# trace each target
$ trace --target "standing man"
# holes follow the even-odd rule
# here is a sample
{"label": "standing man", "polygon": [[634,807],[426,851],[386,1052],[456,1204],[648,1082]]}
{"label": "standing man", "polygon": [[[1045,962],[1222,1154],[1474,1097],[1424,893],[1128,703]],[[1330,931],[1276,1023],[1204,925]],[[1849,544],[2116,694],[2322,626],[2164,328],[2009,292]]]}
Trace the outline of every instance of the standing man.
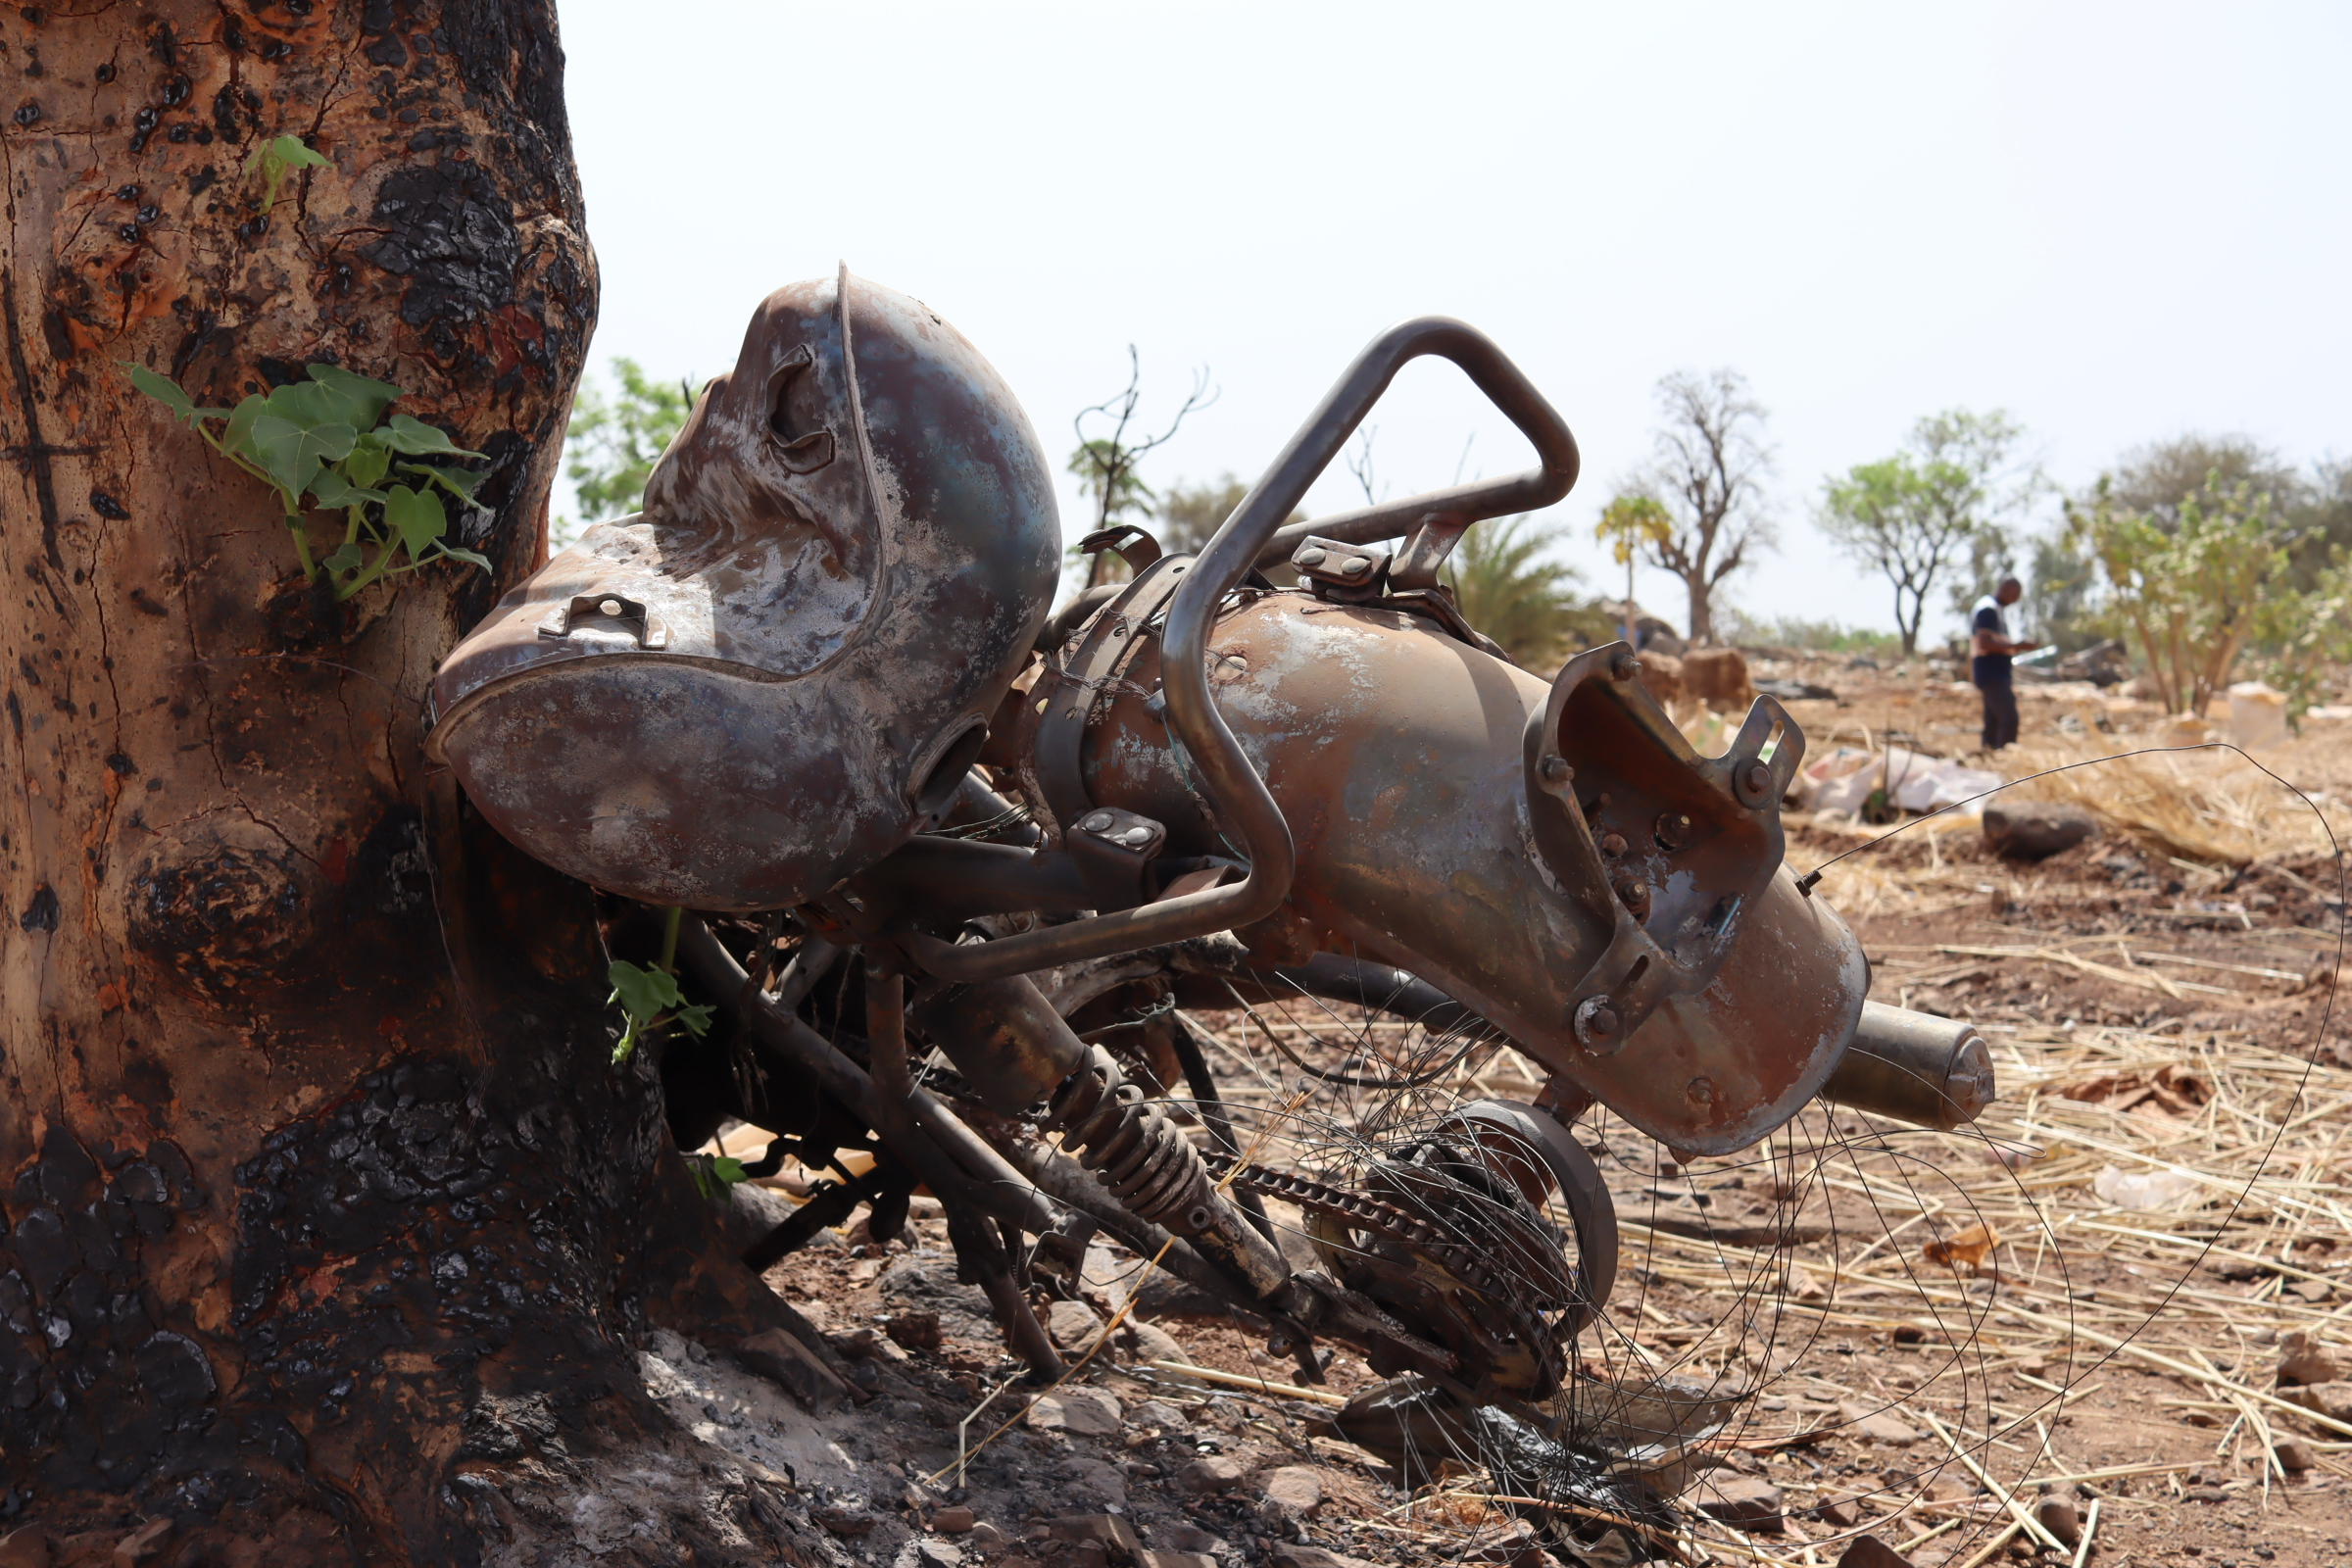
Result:
{"label": "standing man", "polygon": [[1972,613],[1972,681],[1980,689],[1983,705],[1983,749],[1990,753],[2016,742],[2019,730],[2019,713],[2013,684],[2012,657],[2039,648],[2037,641],[2011,640],[2004,611],[2022,597],[2022,583],[2013,576],[2004,578],[1993,593],[1978,600]]}

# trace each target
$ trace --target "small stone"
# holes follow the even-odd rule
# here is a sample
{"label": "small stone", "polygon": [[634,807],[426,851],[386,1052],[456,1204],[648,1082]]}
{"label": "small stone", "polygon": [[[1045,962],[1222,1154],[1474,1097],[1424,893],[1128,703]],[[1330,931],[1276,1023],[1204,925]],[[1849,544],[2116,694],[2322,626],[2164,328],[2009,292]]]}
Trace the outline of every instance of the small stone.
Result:
{"label": "small stone", "polygon": [[2277,1456],[2280,1467],[2290,1474],[2300,1474],[2313,1468],[2312,1450],[2299,1439],[2281,1439],[2275,1444],[2273,1451]]}
{"label": "small stone", "polygon": [[113,1568],[140,1568],[159,1559],[174,1529],[173,1521],[168,1517],[150,1521],[116,1544],[112,1555]]}
{"label": "small stone", "polygon": [[1101,1321],[1092,1308],[1082,1301],[1062,1300],[1052,1303],[1047,1315],[1047,1327],[1050,1335],[1056,1344],[1065,1347],[1075,1347],[1090,1344],[1100,1331]]}
{"label": "small stone", "polygon": [[[1847,1545],[1838,1561],[1837,1568],[1926,1568],[1927,1558],[1907,1559],[1872,1535],[1856,1539]],[[1945,1560],[1939,1553],[1935,1560],[1939,1563]]]}
{"label": "small stone", "polygon": [[1213,1555],[1224,1548],[1224,1540],[1191,1520],[1179,1520],[1165,1529],[1161,1544],[1165,1549]]}
{"label": "small stone", "polygon": [[1720,1522],[1755,1533],[1780,1534],[1785,1524],[1784,1495],[1780,1488],[1762,1480],[1728,1471],[1714,1471],[1699,1478],[1689,1494],[1700,1512]]}
{"label": "small stone", "polygon": [[809,1515],[819,1526],[834,1535],[851,1538],[861,1537],[873,1530],[878,1521],[876,1515],[830,1505],[814,1508]]}
{"label": "small stone", "polygon": [[1084,1547],[1090,1544],[1113,1554],[1132,1557],[1144,1548],[1130,1522],[1119,1515],[1102,1514],[1061,1516],[1053,1521],[1050,1528],[1051,1538]]}
{"label": "small stone", "polygon": [[1320,1476],[1311,1466],[1285,1466],[1272,1471],[1263,1484],[1259,1515],[1270,1523],[1289,1525],[1312,1516],[1320,1507],[1323,1495]]}
{"label": "small stone", "polygon": [[2080,1542],[2082,1526],[2081,1515],[2075,1497],[2067,1492],[2057,1491],[2039,1496],[2034,1507],[2034,1519],[2039,1525],[2064,1545],[2070,1548]]}
{"label": "small stone", "polygon": [[1126,1418],[1135,1425],[1151,1427],[1165,1431],[1183,1428],[1187,1423],[1185,1415],[1181,1408],[1168,1401],[1157,1399],[1147,1399],[1128,1409]]}
{"label": "small stone", "polygon": [[891,1340],[910,1350],[938,1350],[945,1341],[938,1313],[932,1310],[903,1312],[884,1320],[883,1331]]}
{"label": "small stone", "polygon": [[1271,1554],[1272,1568],[1371,1568],[1363,1560],[1309,1544],[1273,1544]]}
{"label": "small stone", "polygon": [[2279,1392],[2279,1398],[2338,1421],[2352,1420],[2352,1383],[2336,1381],[2283,1388]]}
{"label": "small stone", "polygon": [[2045,802],[2016,802],[1987,805],[1983,813],[1983,833],[1985,844],[1997,855],[2012,858],[2039,860],[2087,840],[2096,831],[2095,819],[2082,808]]}
{"label": "small stone", "polygon": [[2277,1382],[2280,1387],[2330,1383],[2338,1377],[2339,1365],[2335,1352],[2306,1330],[2295,1330],[2281,1337],[2277,1371]]}
{"label": "small stone", "polygon": [[1859,1523],[1859,1511],[1856,1498],[1837,1497],[1823,1501],[1814,1508],[1814,1516],[1823,1522],[1838,1529],[1850,1529]]}
{"label": "small stone", "polygon": [[51,1568],[53,1560],[52,1540],[44,1529],[36,1525],[26,1525],[10,1532],[0,1539],[0,1568]]}
{"label": "small stone", "polygon": [[1838,1409],[1845,1434],[1859,1440],[1895,1446],[1907,1446],[1919,1441],[1920,1434],[1891,1415],[1881,1405],[1862,1399],[1839,1400]]}
{"label": "small stone", "polygon": [[1137,1568],[1219,1568],[1216,1559],[1211,1555],[1204,1553],[1153,1548],[1148,1548],[1138,1554],[1136,1560]]}
{"label": "small stone", "polygon": [[1120,1406],[1114,1396],[1094,1389],[1069,1387],[1038,1398],[1024,1417],[1030,1429],[1042,1432],[1060,1432],[1079,1437],[1107,1438],[1118,1434],[1121,1422]]}
{"label": "small stone", "polygon": [[927,1568],[959,1568],[964,1558],[961,1550],[953,1544],[938,1540],[924,1540],[916,1545],[916,1560]]}
{"label": "small stone", "polygon": [[927,1525],[932,1531],[944,1534],[957,1535],[973,1531],[977,1523],[975,1512],[968,1506],[956,1505],[939,1508],[932,1512]]}
{"label": "small stone", "polygon": [[1240,1485],[1244,1477],[1243,1467],[1233,1459],[1224,1456],[1206,1455],[1188,1462],[1178,1470],[1177,1479],[1179,1487],[1188,1493],[1212,1494],[1227,1492]]}
{"label": "small stone", "polygon": [[1131,1337],[1134,1350],[1134,1360],[1138,1362],[1168,1361],[1190,1364],[1191,1357],[1181,1343],[1166,1331],[1153,1324],[1132,1321],[1124,1327],[1126,1334]]}

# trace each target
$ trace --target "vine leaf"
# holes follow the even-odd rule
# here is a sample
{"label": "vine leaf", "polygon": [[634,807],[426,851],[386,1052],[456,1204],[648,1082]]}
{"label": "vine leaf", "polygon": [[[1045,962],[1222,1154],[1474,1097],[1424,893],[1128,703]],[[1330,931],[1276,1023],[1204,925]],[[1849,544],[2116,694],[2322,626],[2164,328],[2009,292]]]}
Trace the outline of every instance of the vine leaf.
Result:
{"label": "vine leaf", "polygon": [[180,420],[185,421],[194,418],[199,411],[193,400],[173,382],[158,373],[133,362],[122,362],[128,365],[133,387],[166,404]]}
{"label": "vine leaf", "polygon": [[379,423],[390,405],[404,394],[400,388],[328,365],[310,365],[305,368],[314,383],[326,389],[346,405],[345,421],[362,430],[371,430]]}
{"label": "vine leaf", "polygon": [[650,1023],[663,1011],[679,1005],[683,999],[675,977],[659,969],[646,969],[626,960],[614,960],[609,968],[609,979],[614,990],[614,996],[628,1015],[639,1024]]}
{"label": "vine leaf", "polygon": [[429,489],[419,492],[405,485],[393,485],[384,504],[386,518],[407,546],[412,560],[420,560],[422,552],[447,531],[447,515],[440,498]]}
{"label": "vine leaf", "polygon": [[359,433],[348,424],[332,423],[306,426],[273,413],[265,413],[253,420],[251,440],[265,469],[286,498],[289,512],[296,512],[295,502],[326,463],[339,461],[350,454]]}
{"label": "vine leaf", "polygon": [[347,461],[339,470],[334,467],[323,467],[308,486],[310,495],[321,505],[331,508],[352,507],[371,502],[383,505],[389,500],[385,492],[351,483],[351,464]]}
{"label": "vine leaf", "polygon": [[426,455],[480,459],[484,454],[456,447],[444,432],[410,416],[403,414],[392,416],[381,438],[392,450],[409,455]]}

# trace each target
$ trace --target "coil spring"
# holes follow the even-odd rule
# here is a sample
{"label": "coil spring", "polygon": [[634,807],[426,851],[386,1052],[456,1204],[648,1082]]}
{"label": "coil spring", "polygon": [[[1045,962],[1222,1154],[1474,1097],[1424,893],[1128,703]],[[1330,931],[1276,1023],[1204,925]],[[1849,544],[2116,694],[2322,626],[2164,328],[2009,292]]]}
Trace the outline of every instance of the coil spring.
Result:
{"label": "coil spring", "polygon": [[1074,1149],[1081,1165],[1093,1171],[1129,1211],[1184,1236],[1200,1235],[1214,1219],[1214,1185],[1200,1153],[1157,1106],[1147,1102],[1110,1056],[1097,1048],[1091,1066],[1074,1074],[1057,1089],[1050,1103],[1051,1125],[1061,1130],[1064,1147]]}

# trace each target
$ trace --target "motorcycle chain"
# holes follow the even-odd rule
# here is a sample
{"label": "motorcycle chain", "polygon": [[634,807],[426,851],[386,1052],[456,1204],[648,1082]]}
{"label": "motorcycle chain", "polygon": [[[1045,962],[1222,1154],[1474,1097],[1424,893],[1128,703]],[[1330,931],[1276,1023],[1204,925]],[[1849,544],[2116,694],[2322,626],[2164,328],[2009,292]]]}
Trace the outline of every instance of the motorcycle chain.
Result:
{"label": "motorcycle chain", "polygon": [[[1501,1311],[1513,1334],[1526,1346],[1561,1349],[1544,1312],[1565,1304],[1535,1301],[1488,1266],[1477,1250],[1396,1203],[1302,1175],[1249,1162],[1232,1179],[1233,1185],[1246,1187],[1263,1199],[1278,1200],[1375,1234],[1430,1261]],[[1222,1183],[1235,1162],[1230,1155],[1210,1155],[1211,1172]]]}

